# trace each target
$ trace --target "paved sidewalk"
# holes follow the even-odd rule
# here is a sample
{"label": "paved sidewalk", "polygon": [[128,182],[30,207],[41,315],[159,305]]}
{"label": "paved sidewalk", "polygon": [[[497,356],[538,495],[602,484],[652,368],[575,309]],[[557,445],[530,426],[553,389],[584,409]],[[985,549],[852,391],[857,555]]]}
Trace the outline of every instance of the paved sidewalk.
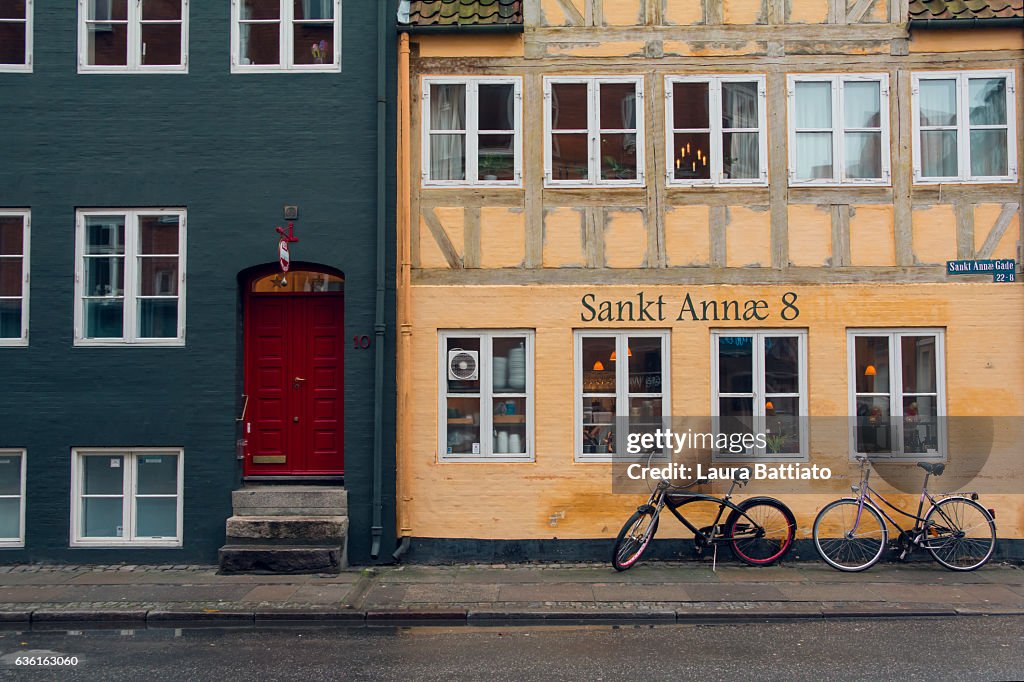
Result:
{"label": "paved sidewalk", "polygon": [[991,565],[972,573],[954,573],[930,564],[883,564],[858,574],[841,573],[816,562],[763,568],[698,563],[648,562],[623,573],[596,564],[520,565],[401,566],[351,570],[332,576],[217,575],[215,566],[0,566],[0,623],[12,627],[43,624],[139,622],[168,625],[190,622],[250,624],[295,621],[341,622],[355,625],[412,622],[501,623],[538,621],[553,622],[687,622],[797,618],[944,616],[965,615],[1024,615],[1024,569],[1009,565]]}

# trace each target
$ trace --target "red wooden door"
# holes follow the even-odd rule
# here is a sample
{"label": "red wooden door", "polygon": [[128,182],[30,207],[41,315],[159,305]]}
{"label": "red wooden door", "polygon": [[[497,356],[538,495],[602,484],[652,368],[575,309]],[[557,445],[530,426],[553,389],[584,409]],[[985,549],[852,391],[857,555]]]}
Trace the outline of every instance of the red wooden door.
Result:
{"label": "red wooden door", "polygon": [[336,475],[344,473],[343,452],[343,337],[343,295],[338,293],[283,294],[249,294],[246,307],[246,339],[245,386],[249,401],[245,425],[248,444],[244,467],[246,475]]}

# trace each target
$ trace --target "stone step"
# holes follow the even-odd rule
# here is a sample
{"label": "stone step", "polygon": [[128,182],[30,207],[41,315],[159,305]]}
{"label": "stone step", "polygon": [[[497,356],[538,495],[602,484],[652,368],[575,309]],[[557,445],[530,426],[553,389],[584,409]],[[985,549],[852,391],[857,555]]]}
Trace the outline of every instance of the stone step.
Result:
{"label": "stone step", "polygon": [[326,486],[273,485],[246,487],[232,492],[232,503],[235,516],[345,516],[347,512],[347,492],[343,487]]}
{"label": "stone step", "polygon": [[338,573],[348,565],[344,545],[238,545],[228,544],[219,549],[220,573],[264,573],[279,574]]}
{"label": "stone step", "polygon": [[226,524],[226,534],[229,542],[239,539],[269,541],[297,541],[303,543],[344,543],[348,528],[348,517],[339,515],[311,516],[236,516],[228,518]]}

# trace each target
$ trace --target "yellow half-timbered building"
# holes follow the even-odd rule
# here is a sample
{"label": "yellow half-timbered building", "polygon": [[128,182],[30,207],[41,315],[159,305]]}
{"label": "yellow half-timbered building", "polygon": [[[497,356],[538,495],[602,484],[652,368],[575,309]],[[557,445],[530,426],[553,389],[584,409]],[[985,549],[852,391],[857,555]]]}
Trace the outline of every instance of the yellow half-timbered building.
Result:
{"label": "yellow half-timbered building", "polygon": [[[715,456],[723,461],[828,467],[833,476],[783,493],[754,481],[745,493],[776,492],[798,515],[798,539],[807,540],[816,511],[849,490],[859,452],[899,466],[919,485],[915,461],[984,462],[966,480],[996,512],[1000,538],[1024,538],[1024,450],[1017,441],[1024,412],[1024,290],[1020,278],[1023,10],[1015,0],[659,0],[419,0],[400,11],[398,208],[399,318],[398,532],[411,540],[411,558],[604,558],[618,529],[644,496],[613,492],[611,463],[625,448],[620,419],[716,418],[776,424],[767,441]],[[1000,543],[1001,556],[1022,556],[1020,540]],[[664,523],[658,537],[678,536],[683,527]]]}

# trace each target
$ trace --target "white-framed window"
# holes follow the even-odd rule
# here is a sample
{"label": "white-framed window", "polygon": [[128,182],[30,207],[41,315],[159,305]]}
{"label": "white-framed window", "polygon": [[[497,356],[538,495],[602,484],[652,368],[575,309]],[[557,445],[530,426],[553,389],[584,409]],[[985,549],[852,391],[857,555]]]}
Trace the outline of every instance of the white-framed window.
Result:
{"label": "white-framed window", "polygon": [[1015,83],[1013,70],[999,71],[939,72],[916,73],[912,74],[914,182],[919,183],[959,182],[970,183],[1016,182],[1018,173]]}
{"label": "white-framed window", "polygon": [[33,0],[6,0],[0,3],[0,72],[32,72],[33,20]]}
{"label": "white-framed window", "polygon": [[25,505],[26,451],[22,449],[0,449],[0,548],[9,547],[23,547],[25,536]]}
{"label": "white-framed window", "polygon": [[183,449],[144,448],[124,450],[74,448],[72,454],[71,547],[132,545],[155,547],[178,547],[182,546],[183,482]]}
{"label": "white-framed window", "polygon": [[808,451],[807,330],[775,329],[757,330],[725,329],[712,331],[712,415],[715,433],[729,434],[731,441],[741,442],[741,434],[764,435],[765,445],[756,444],[741,451],[715,451],[715,458],[745,458],[753,456],[775,459],[807,459]]}
{"label": "white-framed window", "polygon": [[848,329],[849,404],[852,424],[850,431],[850,452],[875,457],[907,458],[911,459],[944,458],[946,454],[946,430],[944,329]]}
{"label": "white-framed window", "polygon": [[533,404],[534,396],[534,332],[530,330],[449,330],[439,332],[439,427],[438,452],[440,461],[533,461],[535,452]]}
{"label": "white-framed window", "polygon": [[425,186],[453,186],[476,185],[521,186],[521,78],[481,77],[466,78],[424,77],[422,85],[423,154],[422,181]]}
{"label": "white-framed window", "polygon": [[640,187],[644,185],[644,134],[643,77],[545,77],[544,82],[545,112],[545,184],[550,187],[607,185]]}
{"label": "white-framed window", "polygon": [[627,430],[645,432],[662,427],[670,412],[670,332],[666,330],[588,330],[574,331],[575,439],[575,460],[580,461],[607,461],[627,456]]}
{"label": "white-framed window", "polygon": [[862,74],[840,75],[801,74],[788,76],[789,124],[789,180],[791,185],[818,184],[888,185],[890,181],[889,121],[889,91],[887,74]]}
{"label": "white-framed window", "polygon": [[79,0],[79,73],[128,72],[169,72],[186,73],[188,65],[188,26],[189,0]]}
{"label": "white-framed window", "polygon": [[181,209],[90,209],[77,211],[75,345],[104,345],[137,344],[182,346],[185,338],[185,252],[186,212]]}
{"label": "white-framed window", "polygon": [[232,0],[231,69],[233,73],[293,71],[316,71],[341,72],[341,0]]}
{"label": "white-framed window", "polygon": [[665,80],[667,149],[672,152],[667,155],[667,184],[681,186],[708,185],[767,185],[767,149],[765,91],[765,77],[761,75],[730,75],[726,76],[670,76]]}
{"label": "white-framed window", "polygon": [[29,283],[30,212],[25,210],[0,209],[0,346],[28,346],[29,330]]}

